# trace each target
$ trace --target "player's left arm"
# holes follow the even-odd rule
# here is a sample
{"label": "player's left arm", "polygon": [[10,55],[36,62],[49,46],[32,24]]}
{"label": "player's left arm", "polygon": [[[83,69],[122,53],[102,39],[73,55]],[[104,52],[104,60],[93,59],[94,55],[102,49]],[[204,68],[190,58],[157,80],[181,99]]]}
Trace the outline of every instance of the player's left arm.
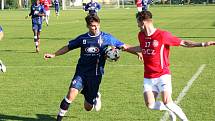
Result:
{"label": "player's left arm", "polygon": [[182,40],[180,44],[181,46],[190,48],[193,47],[204,47],[211,46],[215,45],[215,41],[201,42],[196,42],[188,40]]}

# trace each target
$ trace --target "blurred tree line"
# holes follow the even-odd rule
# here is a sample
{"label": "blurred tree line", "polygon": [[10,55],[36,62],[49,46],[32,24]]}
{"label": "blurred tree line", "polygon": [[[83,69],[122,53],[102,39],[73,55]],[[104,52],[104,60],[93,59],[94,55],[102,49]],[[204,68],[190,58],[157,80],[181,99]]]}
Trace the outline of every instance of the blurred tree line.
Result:
{"label": "blurred tree line", "polygon": [[[31,3],[35,2],[35,0],[4,0],[4,8],[7,9],[12,9],[21,8],[25,8],[26,6],[26,8],[30,7]],[[1,1],[0,4],[1,6]]]}

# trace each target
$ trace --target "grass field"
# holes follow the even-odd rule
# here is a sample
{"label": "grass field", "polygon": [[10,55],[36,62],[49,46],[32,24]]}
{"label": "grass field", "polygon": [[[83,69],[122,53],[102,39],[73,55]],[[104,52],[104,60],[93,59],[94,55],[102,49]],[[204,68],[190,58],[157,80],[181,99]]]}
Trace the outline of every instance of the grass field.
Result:
{"label": "grass field", "polygon": [[[0,43],[0,59],[4,62],[7,67],[7,73],[0,73],[0,121],[54,121],[57,114],[60,102],[67,92],[72,77],[74,73],[75,67],[79,54],[79,50],[73,51],[65,55],[46,61],[43,58],[43,54],[47,52],[54,52],[76,36],[87,31],[84,19],[86,14],[81,10],[66,11],[62,11],[58,20],[52,10],[49,27],[43,26],[43,30],[41,34],[41,52],[38,54],[34,52],[33,34],[31,30],[31,19],[25,20],[24,18],[28,13],[28,11],[22,11],[8,10],[0,12],[0,25],[3,26],[5,37]],[[126,53],[122,53],[119,61],[115,63],[107,63],[104,77],[100,89],[102,96],[102,110],[99,112],[86,112],[83,108],[83,96],[79,95],[70,108],[64,121],[159,121],[163,116],[165,112],[151,111],[145,107],[142,92],[143,67],[136,57]],[[215,121],[215,64],[215,47],[189,49],[180,47],[173,47],[171,53],[171,62],[173,90],[173,98],[176,99],[187,83],[197,71],[202,64],[206,64],[205,68],[194,82],[185,96],[179,104],[187,115],[190,121]],[[168,30],[179,37],[196,41],[204,41],[215,40],[215,16],[214,12],[215,6],[192,6],[188,7],[154,7],[150,8],[154,15],[154,20],[156,27]],[[103,31],[111,33],[119,39],[126,43],[134,45],[138,45],[137,35],[138,29],[136,24],[135,15],[136,9],[133,8],[129,9],[102,9],[99,14],[101,19],[101,26]]]}

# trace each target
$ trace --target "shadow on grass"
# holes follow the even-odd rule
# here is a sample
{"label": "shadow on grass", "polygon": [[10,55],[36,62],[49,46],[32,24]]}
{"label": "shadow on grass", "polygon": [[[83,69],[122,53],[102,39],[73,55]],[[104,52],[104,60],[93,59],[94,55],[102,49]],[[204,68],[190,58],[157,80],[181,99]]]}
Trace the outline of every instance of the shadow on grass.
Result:
{"label": "shadow on grass", "polygon": [[24,117],[20,116],[14,116],[8,115],[0,114],[0,121],[14,120],[18,121],[16,120],[21,121],[54,121],[57,119],[53,118],[55,116],[53,115],[40,114],[36,114],[37,118]]}
{"label": "shadow on grass", "polygon": [[0,50],[1,51],[8,52],[21,53],[37,53],[34,51],[22,50]]}

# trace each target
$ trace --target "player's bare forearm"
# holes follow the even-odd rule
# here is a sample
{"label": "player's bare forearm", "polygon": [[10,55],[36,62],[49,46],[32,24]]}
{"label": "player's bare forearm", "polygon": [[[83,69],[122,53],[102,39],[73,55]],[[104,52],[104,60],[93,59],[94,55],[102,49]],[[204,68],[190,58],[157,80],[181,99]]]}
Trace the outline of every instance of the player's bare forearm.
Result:
{"label": "player's bare forearm", "polygon": [[57,56],[62,55],[70,51],[67,45],[63,47],[54,53],[56,57]]}
{"label": "player's bare forearm", "polygon": [[45,16],[45,14],[43,12],[42,14],[40,13],[39,12],[38,16]]}
{"label": "player's bare forearm", "polygon": [[141,48],[138,46],[134,46],[126,45],[123,49],[123,50],[133,54],[138,55],[137,53],[141,52]]}
{"label": "player's bare forearm", "polygon": [[62,55],[70,51],[68,47],[69,46],[65,46],[63,47],[57,51],[53,54],[48,54],[50,53],[45,54],[44,57],[46,60],[50,58],[53,58],[57,56]]}
{"label": "player's bare forearm", "polygon": [[140,46],[133,46],[133,47],[129,45],[127,45],[122,49],[125,51],[138,56],[138,59],[141,61],[143,61],[143,58]]}
{"label": "player's bare forearm", "polygon": [[195,42],[187,40],[182,40],[181,45],[181,46],[190,48],[193,47],[205,47],[215,45],[215,41],[201,42]]}

